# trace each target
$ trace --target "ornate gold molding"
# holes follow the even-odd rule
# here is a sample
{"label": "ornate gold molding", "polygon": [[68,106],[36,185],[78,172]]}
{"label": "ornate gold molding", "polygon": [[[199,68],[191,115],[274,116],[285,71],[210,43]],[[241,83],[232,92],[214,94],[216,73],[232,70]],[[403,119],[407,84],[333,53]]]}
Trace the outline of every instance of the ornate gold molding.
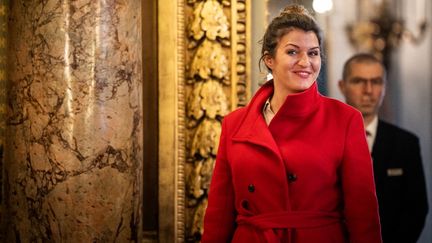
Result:
{"label": "ornate gold molding", "polygon": [[159,0],[158,14],[159,100],[159,242],[191,242],[198,241],[202,233],[202,222],[207,202],[207,193],[217,151],[221,127],[221,120],[229,111],[246,104],[250,96],[249,72],[250,68],[249,38],[249,0],[190,0],[173,2],[168,0]]}
{"label": "ornate gold molding", "polygon": [[218,146],[221,129],[221,120],[229,111],[246,104],[249,97],[249,66],[250,55],[248,51],[249,22],[248,17],[248,1],[221,1],[213,0],[199,1],[189,0],[187,7],[187,23],[186,34],[188,41],[186,54],[187,72],[187,79],[186,92],[187,96],[186,109],[186,135],[187,157],[185,166],[186,176],[186,242],[195,242],[200,240],[203,230],[203,219],[207,203],[207,195]]}

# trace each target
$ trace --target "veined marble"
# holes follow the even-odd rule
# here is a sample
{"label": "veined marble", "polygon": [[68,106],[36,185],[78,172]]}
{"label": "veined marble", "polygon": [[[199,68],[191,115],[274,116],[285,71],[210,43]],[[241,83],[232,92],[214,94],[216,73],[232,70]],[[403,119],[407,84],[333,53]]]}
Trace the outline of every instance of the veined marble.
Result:
{"label": "veined marble", "polygon": [[22,242],[122,242],[139,241],[141,219],[142,137],[141,12],[141,2],[137,0],[126,1],[120,0],[29,0],[11,1],[9,26],[10,46],[8,59],[10,80],[10,89],[8,97],[7,138],[5,160],[5,195],[9,221],[6,225],[7,241],[13,243],[17,238]]}
{"label": "veined marble", "polygon": [[[7,0],[0,0],[0,219],[3,217],[2,209],[4,200],[3,199],[3,188],[1,185],[3,185],[3,149],[5,138],[4,140],[6,109],[6,60],[7,34]],[[0,235],[0,241],[2,239]]]}

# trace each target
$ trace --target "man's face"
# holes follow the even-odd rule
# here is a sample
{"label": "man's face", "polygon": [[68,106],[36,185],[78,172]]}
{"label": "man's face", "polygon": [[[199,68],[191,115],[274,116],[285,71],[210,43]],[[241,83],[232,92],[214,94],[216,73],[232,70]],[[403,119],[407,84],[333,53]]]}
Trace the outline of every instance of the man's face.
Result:
{"label": "man's face", "polygon": [[385,93],[385,80],[383,67],[379,63],[359,62],[353,62],[350,69],[351,71],[346,80],[342,80],[339,82],[339,86],[346,99],[346,103],[354,107],[360,111],[364,117],[371,117],[377,115]]}

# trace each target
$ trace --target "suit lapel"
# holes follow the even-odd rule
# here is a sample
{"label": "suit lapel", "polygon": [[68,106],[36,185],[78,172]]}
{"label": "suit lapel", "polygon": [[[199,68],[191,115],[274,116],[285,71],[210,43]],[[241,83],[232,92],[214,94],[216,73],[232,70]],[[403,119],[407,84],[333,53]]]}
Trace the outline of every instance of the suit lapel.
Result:
{"label": "suit lapel", "polygon": [[[374,144],[372,150],[372,154],[374,171],[375,175],[384,173],[384,175],[386,170],[385,159],[382,157],[385,155],[386,145],[386,129],[385,125],[380,119],[378,122],[377,132]],[[375,176],[375,178],[381,178],[381,176]]]}

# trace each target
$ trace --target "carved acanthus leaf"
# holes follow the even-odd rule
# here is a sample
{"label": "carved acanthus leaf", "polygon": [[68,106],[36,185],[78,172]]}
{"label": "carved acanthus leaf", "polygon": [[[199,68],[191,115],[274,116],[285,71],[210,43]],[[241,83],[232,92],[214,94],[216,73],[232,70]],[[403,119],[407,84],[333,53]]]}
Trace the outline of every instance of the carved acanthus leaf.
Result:
{"label": "carved acanthus leaf", "polygon": [[202,235],[203,231],[203,224],[205,212],[206,209],[208,204],[208,200],[204,198],[195,210],[193,218],[193,224],[191,230],[190,235],[194,236],[197,235]]}
{"label": "carved acanthus leaf", "polygon": [[217,37],[224,39],[229,37],[229,24],[226,15],[224,14],[222,5],[218,1],[214,0],[209,1],[205,2],[201,13],[201,17],[203,18],[201,25],[202,28],[206,33],[207,38],[211,40],[216,40]]}
{"label": "carved acanthus leaf", "polygon": [[187,109],[187,115],[191,120],[192,123],[187,125],[192,128],[198,119],[199,120],[203,117],[204,113],[204,111],[201,104],[202,99],[201,92],[203,84],[203,82],[196,82],[192,91],[189,97],[188,96]]}
{"label": "carved acanthus leaf", "polygon": [[206,113],[206,117],[213,119],[225,116],[228,112],[228,101],[221,84],[215,80],[210,80],[206,81],[200,82],[195,83],[192,91],[188,98],[187,107],[187,115],[191,120],[187,127],[194,127],[198,120],[200,120]]}
{"label": "carved acanthus leaf", "polygon": [[226,96],[222,88],[222,85],[217,81],[213,80],[209,80],[202,85],[202,89],[200,93],[202,98],[201,103],[202,108],[205,112],[207,117],[214,119],[218,116],[221,117],[225,116],[228,112],[228,105]]}
{"label": "carved acanthus leaf", "polygon": [[196,130],[192,140],[191,151],[191,157],[195,157],[197,156],[203,158],[207,158],[211,156],[215,156],[217,152],[220,134],[221,132],[221,125],[220,121],[212,119],[206,119],[201,122]]}
{"label": "carved acanthus leaf", "polygon": [[200,171],[200,175],[202,176],[201,181],[201,188],[208,191],[212,175],[214,167],[215,159],[216,158],[210,157],[208,158],[202,162],[203,164]]}
{"label": "carved acanthus leaf", "polygon": [[194,8],[192,17],[193,19],[189,23],[188,30],[189,28],[189,37],[190,37],[194,40],[199,40],[203,37],[205,32],[204,31],[201,27],[202,17],[201,18],[201,13],[204,3],[205,2],[199,2],[196,8]]}
{"label": "carved acanthus leaf", "polygon": [[200,198],[204,193],[204,191],[202,188],[202,178],[200,174],[202,169],[203,163],[202,161],[198,161],[194,163],[194,165],[193,169],[190,173],[187,184],[188,186],[188,192],[189,196],[191,196],[196,199]]}
{"label": "carved acanthus leaf", "polygon": [[189,31],[189,37],[196,41],[200,40],[205,34],[208,40],[216,40],[216,38],[226,39],[229,38],[229,23],[223,11],[223,7],[218,1],[214,0],[208,0],[210,1],[199,2],[193,12],[192,18],[193,18],[188,27]]}
{"label": "carved acanthus leaf", "polygon": [[228,73],[228,59],[226,56],[220,43],[206,40],[204,40],[202,44],[198,49],[195,54],[193,58],[190,70],[189,77],[192,78],[198,76],[202,79],[208,79],[212,76],[218,79],[228,79],[227,75]]}

